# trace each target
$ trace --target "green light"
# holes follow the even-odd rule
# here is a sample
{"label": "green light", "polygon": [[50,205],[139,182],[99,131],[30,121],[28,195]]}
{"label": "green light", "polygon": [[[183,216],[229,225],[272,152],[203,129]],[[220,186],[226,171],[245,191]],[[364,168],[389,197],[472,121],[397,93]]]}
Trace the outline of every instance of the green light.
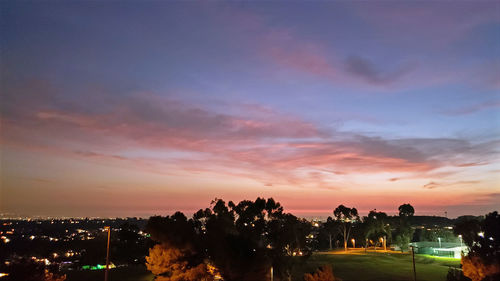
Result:
{"label": "green light", "polygon": [[[98,264],[94,266],[88,265],[86,265],[82,266],[82,270],[101,270],[106,268],[106,266],[104,265]],[[115,266],[111,266],[110,268],[114,267]]]}

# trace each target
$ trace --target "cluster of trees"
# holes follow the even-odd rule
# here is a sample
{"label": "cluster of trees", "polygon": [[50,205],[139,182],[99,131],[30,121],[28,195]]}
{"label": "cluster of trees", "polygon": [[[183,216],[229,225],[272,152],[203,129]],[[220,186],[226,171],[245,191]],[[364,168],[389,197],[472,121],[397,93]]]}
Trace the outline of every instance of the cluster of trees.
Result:
{"label": "cluster of trees", "polygon": [[[462,258],[463,272],[453,272],[449,280],[462,281],[485,281],[500,280],[500,218],[496,212],[489,214],[482,220],[472,217],[465,217],[458,220],[453,232],[443,229],[428,230],[420,229],[417,233],[412,225],[415,209],[409,204],[402,204],[398,209],[398,215],[391,216],[373,209],[367,216],[360,218],[357,209],[341,205],[333,210],[333,216],[329,217],[326,222],[314,226],[309,222],[284,212],[282,206],[271,198],[267,199],[258,198],[254,201],[245,200],[237,204],[216,199],[209,208],[200,210],[189,219],[183,214],[178,212],[171,216],[150,218],[146,226],[146,230],[157,244],[150,251],[146,261],[147,268],[157,276],[156,281],[167,281],[215,280],[221,278],[228,281],[239,280],[269,280],[272,273],[275,280],[291,280],[293,267],[307,259],[313,249],[340,247],[346,250],[350,243],[365,247],[397,244],[403,252],[415,238],[433,241],[438,237],[453,241],[459,235],[470,249],[469,254]],[[305,281],[332,281],[336,280],[330,267],[326,266],[304,276]]]}
{"label": "cluster of trees", "polygon": [[283,212],[283,207],[272,199],[258,198],[254,201],[245,200],[237,204],[216,199],[212,203],[210,208],[199,210],[189,219],[183,214],[178,212],[171,216],[162,217],[158,216],[150,217],[145,229],[158,244],[152,248],[146,262],[147,268],[157,275],[157,280],[164,281],[213,280],[220,275],[225,281],[269,280],[271,271],[276,280],[291,280],[292,268],[296,260],[293,256],[306,258],[306,237],[310,232],[312,227],[310,223],[291,214]]}
{"label": "cluster of trees", "polygon": [[[354,236],[364,247],[385,243],[395,237],[394,241],[400,244],[402,249],[406,249],[413,235],[409,220],[415,212],[411,205],[405,203],[399,207],[399,216],[391,217],[385,213],[374,210],[361,220],[357,209],[340,205],[333,212],[333,217],[329,217],[326,223],[314,228],[310,222],[283,211],[283,207],[272,199],[258,198],[254,201],[245,200],[237,204],[217,199],[212,202],[210,208],[198,210],[190,219],[180,212],[165,217],[155,216],[150,218],[145,229],[157,243],[151,250],[146,260],[147,268],[157,276],[156,280],[165,281],[213,280],[220,277],[227,281],[238,280],[269,280],[272,273],[275,280],[291,280],[293,266],[309,256],[312,249],[321,247],[311,243],[311,236],[316,241],[328,242],[329,249],[333,247],[333,242],[342,243],[345,250]],[[316,273],[306,275],[307,280],[332,280],[324,277],[330,275],[331,269],[321,268]]]}
{"label": "cluster of trees", "polygon": [[462,257],[461,261],[463,274],[450,274],[447,280],[461,280],[484,281],[489,281],[500,280],[500,216],[497,212],[493,212],[486,215],[484,219],[470,218],[462,220],[456,223],[454,230],[456,235],[461,235],[464,243],[468,246],[469,250],[468,254]]}
{"label": "cluster of trees", "polygon": [[328,217],[327,221],[319,228],[317,249],[324,249],[326,241],[328,242],[328,248],[331,249],[335,246],[333,242],[337,242],[341,241],[346,251],[353,238],[356,245],[365,247],[374,246],[381,246],[388,245],[392,243],[396,244],[403,250],[407,250],[414,234],[414,230],[411,226],[410,220],[413,216],[415,212],[414,208],[409,204],[404,204],[399,207],[399,216],[389,216],[385,213],[374,210],[370,211],[369,214],[361,219],[356,208],[352,208],[341,205],[336,208],[333,212],[334,217]]}

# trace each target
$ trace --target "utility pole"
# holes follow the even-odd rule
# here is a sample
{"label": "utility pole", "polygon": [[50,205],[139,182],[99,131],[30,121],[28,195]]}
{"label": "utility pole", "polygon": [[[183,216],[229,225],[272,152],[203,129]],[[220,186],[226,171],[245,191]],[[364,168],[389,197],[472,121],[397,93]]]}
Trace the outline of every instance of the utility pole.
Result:
{"label": "utility pole", "polygon": [[415,258],[414,255],[414,246],[410,246],[412,251],[412,259],[413,265],[414,281],[418,280],[416,278]]}
{"label": "utility pole", "polygon": [[107,230],[107,251],[106,260],[105,277],[105,281],[108,281],[109,262],[109,256],[110,238],[110,228],[111,227],[107,226],[103,229]]}

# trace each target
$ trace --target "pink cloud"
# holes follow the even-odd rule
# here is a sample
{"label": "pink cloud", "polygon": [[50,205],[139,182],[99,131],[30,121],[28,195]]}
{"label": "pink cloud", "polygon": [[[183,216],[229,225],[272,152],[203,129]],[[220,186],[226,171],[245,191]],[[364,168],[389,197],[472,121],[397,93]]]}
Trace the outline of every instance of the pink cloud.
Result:
{"label": "pink cloud", "polygon": [[[13,112],[2,117],[3,125],[2,143],[27,149],[40,149],[83,158],[88,160],[117,163],[160,173],[167,167],[192,172],[206,172],[255,179],[265,184],[281,184],[337,188],[334,180],[352,173],[411,173],[415,177],[429,177],[436,168],[448,166],[467,168],[469,163],[479,163],[488,162],[488,157],[494,157],[495,143],[472,144],[465,140],[457,139],[404,139],[394,140],[343,133],[324,129],[297,116],[279,112],[263,105],[245,105],[236,114],[221,113],[204,106],[188,104],[180,100],[142,93],[141,97],[131,96],[100,105],[99,111],[80,110],[77,105],[69,104],[70,110],[57,109],[50,99],[40,101],[38,105],[25,109],[21,103],[11,103]],[[190,156],[166,157],[151,157],[156,152],[160,154],[166,151],[190,152]],[[129,156],[126,152],[132,150],[150,151],[145,155]],[[29,97],[30,91],[24,96]]]}

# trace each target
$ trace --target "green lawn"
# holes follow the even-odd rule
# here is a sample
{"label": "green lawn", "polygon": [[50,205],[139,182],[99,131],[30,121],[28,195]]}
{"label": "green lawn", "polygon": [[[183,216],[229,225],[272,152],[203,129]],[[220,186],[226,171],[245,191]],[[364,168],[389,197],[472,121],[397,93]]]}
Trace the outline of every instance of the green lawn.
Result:
{"label": "green lawn", "polygon": [[[314,254],[306,263],[294,269],[294,280],[302,280],[304,272],[311,272],[320,266],[327,264],[332,266],[335,276],[342,278],[344,281],[357,280],[413,280],[412,258],[410,254],[390,253],[367,253],[359,252],[359,254],[319,253]],[[437,258],[430,256],[416,255],[416,269],[418,281],[445,281],[449,267],[460,267],[460,260],[447,258]]]}
{"label": "green lawn", "polygon": [[[319,267],[326,264],[332,265],[335,276],[342,278],[344,281],[359,280],[387,280],[385,281],[413,280],[412,261],[410,254],[373,252],[365,254],[361,251],[356,253],[344,254],[340,252],[333,253],[331,252],[315,253],[304,263],[294,267],[294,281],[302,281],[304,273],[315,271]],[[460,259],[442,258],[425,255],[416,255],[416,268],[418,281],[445,281],[447,272],[449,267],[460,267]],[[153,275],[143,266],[134,266],[136,267],[120,268],[111,269],[109,277],[109,281],[149,281],[153,280]],[[67,271],[67,281],[95,281],[104,279],[104,270],[96,271]]]}

